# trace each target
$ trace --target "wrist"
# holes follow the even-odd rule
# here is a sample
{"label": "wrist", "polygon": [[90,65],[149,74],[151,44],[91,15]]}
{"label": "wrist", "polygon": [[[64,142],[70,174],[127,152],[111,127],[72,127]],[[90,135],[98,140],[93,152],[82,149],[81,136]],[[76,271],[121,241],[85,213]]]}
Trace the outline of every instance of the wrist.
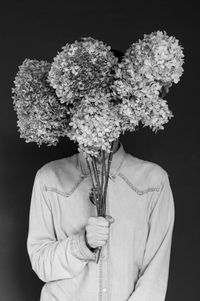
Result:
{"label": "wrist", "polygon": [[94,253],[96,249],[97,248],[92,248],[88,243],[86,235],[86,230],[85,232],[85,236],[84,234],[85,239],[85,243],[87,247],[90,251]]}

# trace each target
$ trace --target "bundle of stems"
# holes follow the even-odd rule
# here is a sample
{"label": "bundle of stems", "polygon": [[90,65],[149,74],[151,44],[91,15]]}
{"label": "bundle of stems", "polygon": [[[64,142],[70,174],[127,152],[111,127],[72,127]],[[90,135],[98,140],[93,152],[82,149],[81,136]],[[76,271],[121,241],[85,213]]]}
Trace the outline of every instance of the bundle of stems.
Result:
{"label": "bundle of stems", "polygon": [[[110,152],[108,156],[106,156],[106,152],[103,150],[101,150],[98,158],[93,156],[91,156],[87,159],[87,163],[91,178],[92,184],[92,192],[90,196],[90,199],[92,202],[96,207],[97,212],[97,216],[101,216],[105,218],[106,216],[106,200],[108,183],[111,163],[112,162],[114,147],[114,142],[112,142]],[[101,251],[101,247],[99,247],[98,250],[97,258],[96,262],[98,263],[100,256]]]}

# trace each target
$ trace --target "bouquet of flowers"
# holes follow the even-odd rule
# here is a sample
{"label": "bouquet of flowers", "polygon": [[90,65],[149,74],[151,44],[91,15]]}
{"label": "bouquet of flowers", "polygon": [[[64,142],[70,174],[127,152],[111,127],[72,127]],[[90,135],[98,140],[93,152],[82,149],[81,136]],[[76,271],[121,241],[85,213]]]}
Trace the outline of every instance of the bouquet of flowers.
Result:
{"label": "bouquet of flowers", "polygon": [[39,146],[45,142],[48,146],[57,144],[60,136],[67,136],[78,144],[78,149],[84,153],[90,173],[92,184],[92,188],[89,198],[96,207],[98,215],[106,217],[106,196],[110,169],[115,143],[123,132],[135,130],[140,123],[144,126],[148,126],[155,132],[164,128],[163,126],[173,116],[164,97],[173,83],[178,83],[183,72],[183,52],[178,40],[164,32],[158,31],[147,35],[141,40],[133,44],[128,48],[120,63],[109,47],[102,42],[89,37],[64,46],[56,56],[51,64],[47,62],[27,59],[21,65],[14,81],[13,96],[14,107],[17,112],[20,137],[25,138],[26,142],[36,142]]}
{"label": "bouquet of flowers", "polygon": [[[110,47],[106,46],[103,42],[95,40],[91,38],[83,38],[80,42],[76,41],[72,45],[66,44],[54,59],[49,72],[48,80],[50,84],[55,90],[56,94],[59,98],[61,103],[66,105],[70,111],[70,121],[68,127],[67,136],[72,140],[78,143],[78,148],[85,154],[93,185],[90,197],[91,201],[96,205],[97,210],[97,214],[105,217],[106,213],[105,199],[112,153],[112,148],[113,142],[120,136],[120,121],[116,107],[112,103],[110,87],[114,81],[113,74],[117,64],[118,60],[110,50]],[[99,173],[97,165],[100,158],[102,165],[101,172]],[[111,154],[106,161],[106,152]]]}
{"label": "bouquet of flowers", "polygon": [[183,72],[183,53],[182,48],[174,37],[166,35],[166,32],[157,31],[148,35],[144,35],[143,39],[131,45],[129,49],[126,51],[121,63],[119,64],[116,72],[114,85],[112,86],[113,92],[113,97],[119,101],[119,109],[121,117],[123,121],[123,131],[134,131],[140,121],[144,126],[148,126],[154,131],[164,128],[163,124],[167,123],[169,119],[173,116],[171,111],[169,109],[166,100],[162,99],[168,91],[172,84],[178,82]]}

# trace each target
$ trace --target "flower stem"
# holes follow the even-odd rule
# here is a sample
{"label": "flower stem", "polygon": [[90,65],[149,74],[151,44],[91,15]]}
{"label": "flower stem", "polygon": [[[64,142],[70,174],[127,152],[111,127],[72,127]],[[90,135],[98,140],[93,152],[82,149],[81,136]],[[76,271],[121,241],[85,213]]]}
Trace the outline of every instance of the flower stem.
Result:
{"label": "flower stem", "polygon": [[113,156],[113,152],[114,142],[112,142],[111,146],[111,150],[109,154],[108,161],[107,166],[108,164],[106,171],[107,171],[105,177],[104,195],[103,197],[104,201],[104,217],[106,214],[106,198],[108,183],[109,176],[111,164]]}
{"label": "flower stem", "polygon": [[86,159],[87,163],[91,178],[92,182],[93,190],[93,194],[95,198],[95,201],[97,212],[98,215],[99,208],[98,195],[97,197],[96,191],[96,187],[93,174],[92,173],[91,167],[88,159]]}
{"label": "flower stem", "polygon": [[[110,169],[113,156],[114,146],[114,142],[112,142],[111,146],[111,150],[109,154],[108,161],[107,165],[108,165],[106,169],[105,158],[105,151],[104,153],[102,163],[102,174],[105,169],[105,175],[104,188],[102,192],[102,197],[101,202],[102,212],[101,212],[103,217],[107,216],[106,215],[106,199],[108,183]],[[98,264],[98,262],[100,257],[101,249],[103,248],[99,247],[97,255],[96,263]]]}
{"label": "flower stem", "polygon": [[98,215],[102,216],[100,215],[102,214],[101,211],[102,211],[101,206],[101,197],[100,192],[101,194],[100,188],[101,190],[100,184],[98,172],[96,163],[96,159],[94,156],[92,159],[92,165],[94,173],[97,186],[98,198]]}

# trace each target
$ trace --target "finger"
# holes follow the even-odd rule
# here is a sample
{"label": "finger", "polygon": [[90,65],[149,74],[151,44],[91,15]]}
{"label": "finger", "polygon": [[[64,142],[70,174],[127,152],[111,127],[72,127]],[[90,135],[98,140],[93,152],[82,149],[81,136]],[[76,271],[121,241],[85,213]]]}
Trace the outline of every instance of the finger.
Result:
{"label": "finger", "polygon": [[102,233],[104,234],[94,233],[90,233],[87,235],[87,239],[90,241],[101,240],[108,240],[109,234],[106,234]]}
{"label": "finger", "polygon": [[87,225],[86,228],[87,232],[101,234],[109,234],[107,233],[111,230],[109,230],[109,226],[105,226],[93,225]]}
{"label": "finger", "polygon": [[94,225],[96,226],[91,226],[91,231],[98,234],[108,234],[109,232],[109,226],[102,226],[96,225],[98,226]]}
{"label": "finger", "polygon": [[93,243],[97,245],[102,245],[107,243],[107,240],[102,239],[98,239],[93,242]]}
{"label": "finger", "polygon": [[92,217],[88,219],[88,223],[92,225],[104,226],[104,227],[109,225],[109,223],[107,219],[101,216],[97,216],[99,217]]}
{"label": "finger", "polygon": [[108,239],[104,239],[96,238],[96,239],[89,241],[88,242],[91,247],[96,248],[96,247],[101,246],[105,244],[106,244],[107,240]]}
{"label": "finger", "polygon": [[90,232],[89,234],[88,232],[87,238],[89,241],[102,240],[107,240],[109,236],[109,233],[102,233]]}
{"label": "finger", "polygon": [[106,219],[109,223],[109,225],[113,223],[114,223],[115,219],[111,216],[110,215],[106,215],[105,219],[106,217]]}
{"label": "finger", "polygon": [[106,234],[96,234],[95,239],[100,240],[105,240],[103,241],[108,240],[108,236],[110,235]]}
{"label": "finger", "polygon": [[101,247],[105,245],[106,243],[106,241],[99,241],[95,243],[95,249],[97,247]]}

